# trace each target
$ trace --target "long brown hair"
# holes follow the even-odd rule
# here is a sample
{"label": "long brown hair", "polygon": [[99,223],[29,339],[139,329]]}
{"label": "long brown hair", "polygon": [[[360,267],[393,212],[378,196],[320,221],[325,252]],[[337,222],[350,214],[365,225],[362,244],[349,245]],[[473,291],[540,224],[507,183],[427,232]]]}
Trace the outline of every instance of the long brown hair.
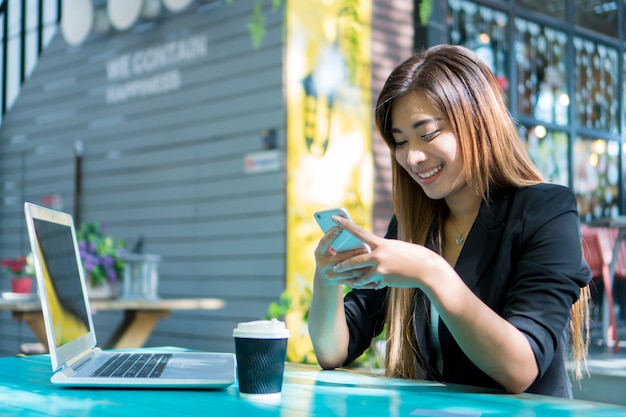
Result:
{"label": "long brown hair", "polygon": [[[541,183],[544,179],[529,157],[503,99],[501,91],[491,70],[477,55],[462,46],[439,45],[417,53],[398,66],[389,76],[378,98],[375,113],[377,127],[391,151],[394,211],[398,221],[398,239],[423,244],[434,221],[441,226],[446,212],[445,203],[428,198],[420,187],[399,164],[395,158],[395,143],[391,131],[391,111],[397,100],[407,94],[418,92],[425,95],[436,110],[447,117],[452,130],[455,134],[464,164],[465,177],[469,186],[487,202],[491,188],[510,186],[521,187]],[[426,368],[412,329],[415,289],[390,288],[388,298],[386,371],[390,377],[425,378]],[[589,323],[588,300],[589,293],[587,286],[581,290],[581,296],[572,308],[570,324],[572,339],[572,355],[577,364],[576,375],[580,376],[581,365],[587,355]]]}

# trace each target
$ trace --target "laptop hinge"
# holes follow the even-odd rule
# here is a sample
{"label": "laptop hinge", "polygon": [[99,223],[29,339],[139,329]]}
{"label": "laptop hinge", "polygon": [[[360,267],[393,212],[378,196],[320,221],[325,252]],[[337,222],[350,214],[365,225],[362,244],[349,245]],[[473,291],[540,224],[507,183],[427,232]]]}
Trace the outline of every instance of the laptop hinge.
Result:
{"label": "laptop hinge", "polygon": [[91,350],[86,350],[75,357],[67,361],[63,366],[63,368],[70,368],[76,370],[78,369],[94,357],[94,352]]}

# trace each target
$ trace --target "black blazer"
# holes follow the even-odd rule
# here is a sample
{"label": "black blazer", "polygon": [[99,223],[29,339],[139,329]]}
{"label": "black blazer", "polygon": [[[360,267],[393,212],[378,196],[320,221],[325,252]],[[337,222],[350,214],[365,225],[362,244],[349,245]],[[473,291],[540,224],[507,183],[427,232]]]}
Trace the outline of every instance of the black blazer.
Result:
{"label": "black blazer", "polygon": [[[572,398],[571,386],[566,369],[567,356],[569,352],[568,325],[571,306],[579,297],[580,289],[590,283],[591,273],[582,254],[580,227],[575,197],[570,189],[562,186],[545,183],[528,187],[503,189],[493,193],[489,204],[483,202],[455,266],[456,271],[471,290],[496,312],[525,334],[533,350],[538,364],[539,376],[526,392],[537,393]],[[439,335],[443,358],[443,376],[438,373],[430,356],[429,315],[430,303],[421,291],[417,291],[415,302],[415,336],[429,366],[428,378],[445,382],[503,389],[500,385],[476,367],[462,351],[443,322],[439,321]],[[350,334],[348,365],[370,346],[371,339],[382,332],[385,316],[385,297],[388,289],[378,290],[353,290],[346,295],[344,302]],[[387,238],[397,238],[397,224],[394,216],[389,226]]]}

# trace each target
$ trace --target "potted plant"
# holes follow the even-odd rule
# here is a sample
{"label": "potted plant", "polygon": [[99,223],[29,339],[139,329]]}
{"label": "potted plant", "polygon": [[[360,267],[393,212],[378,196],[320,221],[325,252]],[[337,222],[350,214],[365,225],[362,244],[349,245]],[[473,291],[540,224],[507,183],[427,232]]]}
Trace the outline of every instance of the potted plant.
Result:
{"label": "potted plant", "polygon": [[102,232],[104,228],[97,222],[91,222],[89,223],[83,223],[77,233],[77,238],[79,246],[79,251],[84,270],[85,277],[89,295],[93,298],[110,298],[116,296],[119,290],[119,284],[123,278],[124,270],[124,264],[123,257],[126,252],[126,246],[125,242],[106,235]]}
{"label": "potted plant", "polygon": [[11,293],[29,294],[32,290],[32,276],[27,271],[28,262],[26,256],[17,256],[16,258],[10,259],[2,259],[1,266],[7,269],[11,275]]}

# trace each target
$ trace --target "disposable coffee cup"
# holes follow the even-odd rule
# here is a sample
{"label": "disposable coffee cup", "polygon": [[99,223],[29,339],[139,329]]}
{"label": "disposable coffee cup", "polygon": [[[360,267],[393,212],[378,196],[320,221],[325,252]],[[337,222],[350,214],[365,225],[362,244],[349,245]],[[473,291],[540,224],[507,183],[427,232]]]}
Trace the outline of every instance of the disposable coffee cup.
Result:
{"label": "disposable coffee cup", "polygon": [[233,331],[236,352],[239,393],[239,397],[266,402],[273,402],[279,400],[281,395],[286,354],[289,331],[283,322],[276,319],[262,320],[240,323]]}

